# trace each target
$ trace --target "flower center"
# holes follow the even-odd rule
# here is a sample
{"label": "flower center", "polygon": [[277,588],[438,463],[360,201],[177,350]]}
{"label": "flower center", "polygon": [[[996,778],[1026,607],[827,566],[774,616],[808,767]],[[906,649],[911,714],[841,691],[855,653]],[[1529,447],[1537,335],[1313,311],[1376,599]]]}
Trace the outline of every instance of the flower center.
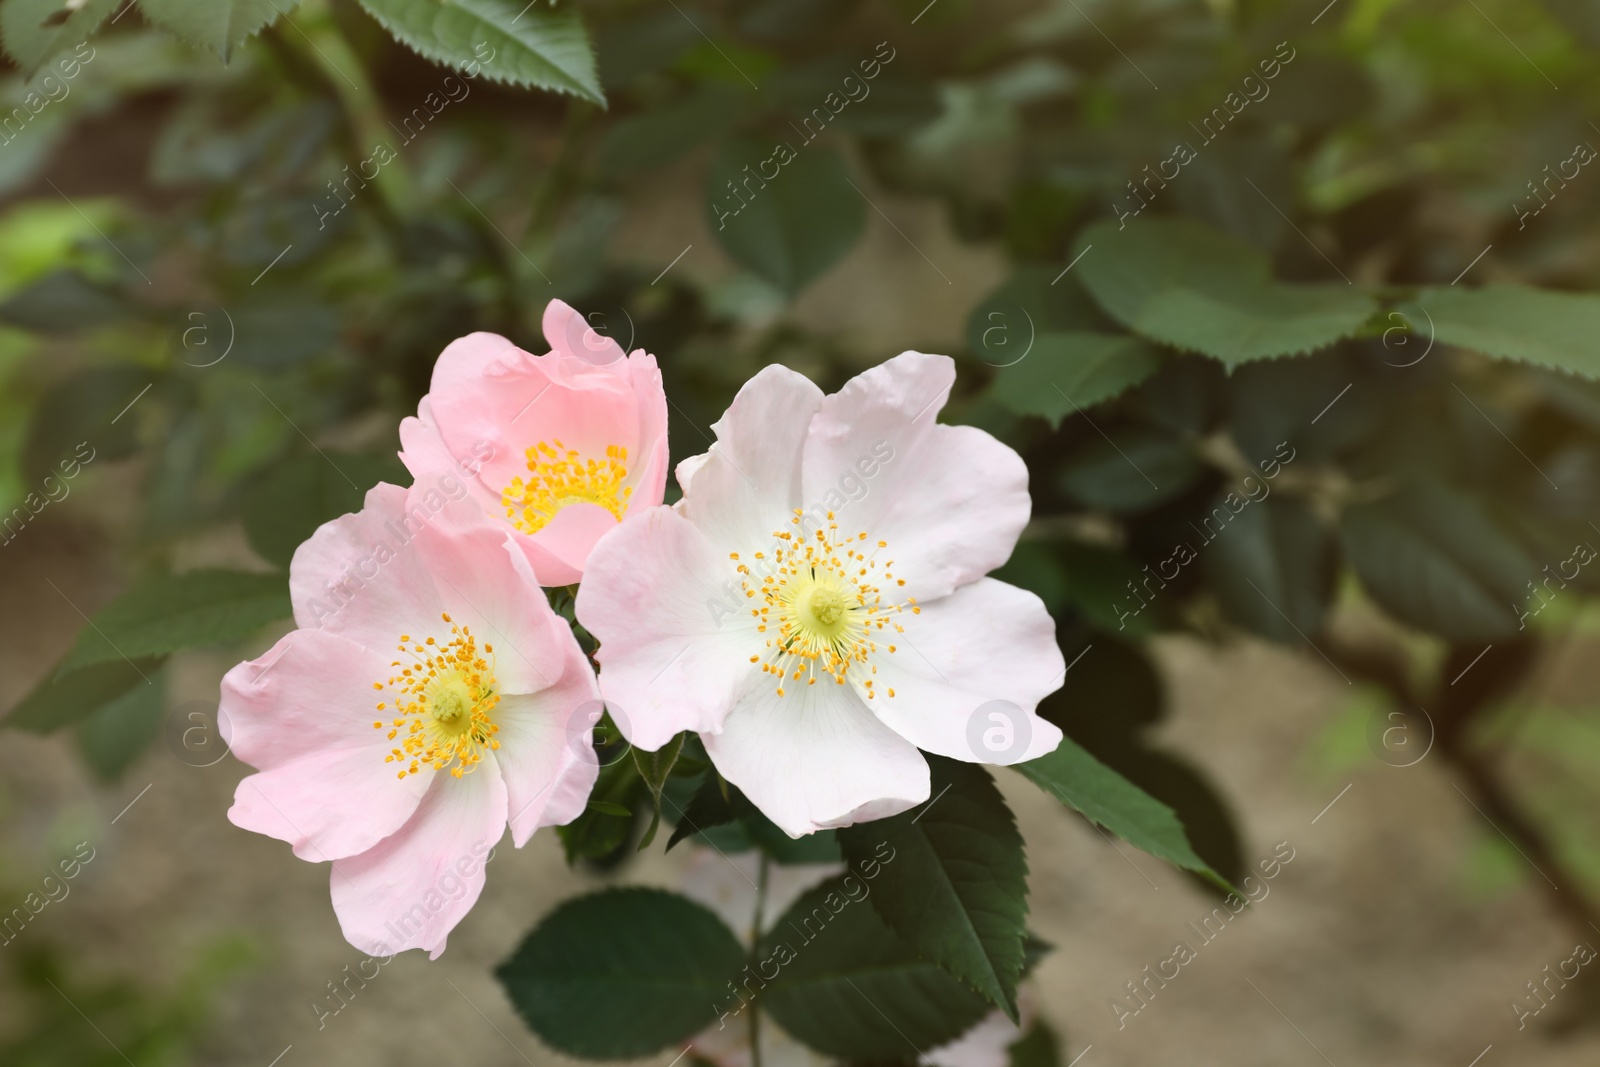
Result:
{"label": "flower center", "polygon": [[519,530],[531,534],[536,533],[552,520],[561,509],[571,504],[585,502],[604,507],[620,520],[626,511],[633,488],[621,485],[627,475],[627,449],[617,445],[607,446],[604,459],[582,458],[577,450],[566,448],[558,439],[551,442],[541,442],[525,450],[528,478],[514,477],[501,493],[508,517]]}
{"label": "flower center", "polygon": [[[492,667],[493,645],[485,644],[481,653],[468,627],[455,625],[447,613],[441,619],[451,627],[449,640],[441,644],[433,636],[416,643],[410,635],[401,635],[398,649],[410,660],[391,663],[401,671],[384,682],[373,682],[374,689],[394,691],[394,717],[389,723],[374,721],[374,729],[389,727],[388,739],[400,741],[384,761],[401,763],[399,778],[418,773],[425,763],[436,770],[449,770],[457,779],[480,763],[485,749],[499,749],[498,728],[488,714],[500,700]],[[387,710],[388,701],[377,703],[377,711]]]}
{"label": "flower center", "polygon": [[[906,610],[921,613],[913,597],[904,604],[884,603],[877,581],[906,584],[892,575],[893,560],[880,564],[875,557],[888,543],[879,540],[870,555],[859,547],[868,540],[867,532],[841,538],[832,512],[828,512],[828,525],[809,534],[801,530],[775,531],[772,555],[756,551],[751,563],[740,562],[739,553],[732,553],[746,597],[756,602],[751,611],[759,632],[774,634],[765,641],[769,654],[750,658],[778,680],[777,696],[785,696],[784,682],[816,683],[818,671],[843,685],[850,669],[866,675],[862,684],[869,699],[875,696],[871,657],[880,651],[897,652],[895,644],[879,644],[879,636],[886,626],[901,634],[905,629],[891,617]],[[801,526],[805,513],[797,508],[790,525]]]}

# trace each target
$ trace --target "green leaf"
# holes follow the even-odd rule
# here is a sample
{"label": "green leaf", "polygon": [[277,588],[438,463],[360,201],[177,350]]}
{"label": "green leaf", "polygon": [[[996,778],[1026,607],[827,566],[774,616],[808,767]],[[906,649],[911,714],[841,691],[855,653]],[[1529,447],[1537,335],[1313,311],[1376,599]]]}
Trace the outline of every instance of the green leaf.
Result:
{"label": "green leaf", "polygon": [[251,545],[266,561],[287,568],[296,550],[321,524],[362,508],[366,491],[380,482],[405,485],[411,479],[395,455],[372,455],[329,451],[307,453],[275,466],[245,499],[240,513]]}
{"label": "green leaf", "polygon": [[633,804],[643,784],[633,760],[620,758],[601,766],[587,809],[571,822],[557,827],[569,866],[581,859],[600,861],[619,853],[633,829]]}
{"label": "green leaf", "polygon": [[1077,269],[1083,284],[1113,318],[1134,331],[1156,341],[1210,355],[1232,367],[1254,359],[1305,353],[1354,334],[1375,311],[1375,301],[1350,285],[1285,283],[1274,280],[1266,257],[1233,238],[1189,219],[1152,219],[1137,221],[1121,230],[1110,220],[1089,227],[1081,236],[1076,250],[1085,254]]}
{"label": "green leaf", "polygon": [[[6,51],[22,68],[29,79],[51,59],[86,40],[125,0],[90,0],[77,10],[69,13],[64,0],[5,0],[0,6],[0,31]],[[87,55],[93,56],[92,48]]]}
{"label": "green leaf", "polygon": [[615,1059],[644,1057],[685,1040],[716,1018],[715,1005],[727,999],[729,983],[744,964],[744,951],[733,933],[708,909],[679,895],[657,889],[633,887],[603,891],[567,901],[550,913],[495,972],[511,1001],[531,1029],[552,1048],[584,1058]]}
{"label": "green leaf", "polygon": [[[1336,572],[1333,535],[1303,502],[1274,494],[1255,501],[1236,491],[1215,499],[1204,528],[1211,534],[1211,522],[1221,518],[1225,522],[1208,543],[1198,538],[1195,547],[1202,552],[1209,585],[1217,595],[1225,615],[1234,622],[1274,641],[1301,645],[1319,631],[1331,600]],[[1225,501],[1229,498],[1242,503],[1237,513]],[[1258,489],[1269,484],[1257,478]]]}
{"label": "green leaf", "polygon": [[211,49],[227,62],[236,47],[297,5],[300,0],[139,0],[141,13],[151,22],[193,45]]}
{"label": "green leaf", "polygon": [[748,101],[748,91],[720,84],[707,84],[670,103],[631,115],[610,125],[599,145],[596,167],[603,176],[619,179],[632,178],[641,172],[665,167],[702,143],[717,139],[733,124]]}
{"label": "green leaf", "polygon": [[1059,1040],[1050,1026],[1041,1019],[1035,1021],[1025,1034],[1007,1047],[1009,1067],[1059,1067],[1060,1061]]}
{"label": "green leaf", "polygon": [[81,631],[76,644],[62,666],[68,671],[98,663],[168,654],[183,649],[247,638],[269,623],[292,616],[288,587],[283,575],[204,570],[179,575],[160,575],[143,581],[97,613],[91,626]]}
{"label": "green leaf", "polygon": [[91,281],[75,270],[61,269],[48,273],[0,303],[0,320],[21,328],[37,332],[66,334],[99,327],[115,321],[128,313],[129,307],[118,294]]}
{"label": "green leaf", "polygon": [[1029,353],[1016,364],[998,369],[992,389],[994,397],[1015,413],[1045,417],[1055,429],[1066,415],[1113,398],[1152,375],[1160,365],[1160,351],[1143,340],[1131,336],[1088,332],[1040,333]]}
{"label": "green leaf", "polygon": [[80,670],[66,671],[62,664],[52,671],[6,715],[3,721],[5,726],[37,733],[47,733],[81,721],[122,698],[134,688],[155,688],[155,676],[165,657],[151,657],[128,662],[120,659],[97,664]]}
{"label": "green leaf", "polygon": [[1059,473],[1059,484],[1064,491],[1087,506],[1122,513],[1140,512],[1172,499],[1186,491],[1206,469],[1204,465],[1187,444],[1156,430],[1143,427],[1125,427],[1111,431],[1107,437],[1096,436],[1066,460]]}
{"label": "green leaf", "polygon": [[605,105],[588,36],[574,5],[560,10],[508,0],[359,0],[363,8],[400,41],[430,60],[453,67],[476,70],[491,80],[567,93]]}
{"label": "green leaf", "polygon": [[1540,566],[1478,500],[1434,482],[1411,482],[1381,501],[1353,507],[1343,515],[1341,532],[1345,554],[1370,596],[1399,620],[1458,641],[1496,640],[1519,631],[1519,607],[1528,597],[1528,584],[1540,576]]}
{"label": "green leaf", "polygon": [[90,465],[124,458],[137,450],[137,414],[130,407],[157,378],[153,373],[137,366],[113,365],[85,369],[57,383],[35,404],[22,454],[22,469],[30,488],[48,492],[45,478],[74,476]]}
{"label": "green leaf", "polygon": [[733,797],[736,789],[723,781],[714,769],[707,773],[686,807],[679,811],[675,829],[666,846],[668,852],[683,839],[713,828],[734,822],[737,817]]}
{"label": "green leaf", "polygon": [[[887,928],[863,895],[876,889],[875,883],[854,875],[843,875],[806,892],[774,925],[763,941],[750,986],[758,1004],[791,1035],[820,1053],[858,1062],[907,1060],[958,1037],[991,1010],[987,1001],[941,967],[921,957]],[[777,976],[763,989],[760,980],[776,968]],[[897,854],[885,864],[879,875],[902,859]]]}
{"label": "green leaf", "polygon": [[161,733],[164,709],[165,679],[163,674],[152,674],[150,685],[136,684],[121,696],[91,713],[77,724],[78,747],[86,762],[102,782],[115,782]]}
{"label": "green leaf", "polygon": [[1417,334],[1498,358],[1523,361],[1592,378],[1600,377],[1600,353],[1594,341],[1600,334],[1600,296],[1505,285],[1495,285],[1474,289],[1443,286],[1421,289],[1415,300],[1400,307]]}
{"label": "green leaf", "polygon": [[709,223],[718,240],[731,257],[792,297],[846,254],[863,234],[867,203],[853,186],[844,159],[833,149],[788,143],[775,144],[742,138],[728,143],[712,164],[708,177]]}
{"label": "green leaf", "polygon": [[1231,887],[1194,852],[1180,820],[1169,808],[1099,761],[1070,738],[1065,738],[1053,752],[1034,760],[1014,765],[1023,775],[1096,824],[1149,853],[1185,869],[1194,871],[1220,888],[1231,891]]}
{"label": "green leaf", "polygon": [[652,844],[661,820],[662,792],[683,748],[687,734],[681,732],[656,752],[646,752],[634,747],[631,753],[653,802],[653,814],[651,822],[638,847],[640,851]]}
{"label": "green leaf", "polygon": [[1022,971],[1027,901],[1027,868],[1023,840],[1012,814],[988,772],[981,766],[930,755],[933,803],[891,818],[859,824],[838,831],[839,842],[850,867],[858,872],[881,857],[880,848],[891,847],[894,861],[880,865],[870,898],[879,918],[918,954],[964,981],[1017,1022],[1016,985]]}

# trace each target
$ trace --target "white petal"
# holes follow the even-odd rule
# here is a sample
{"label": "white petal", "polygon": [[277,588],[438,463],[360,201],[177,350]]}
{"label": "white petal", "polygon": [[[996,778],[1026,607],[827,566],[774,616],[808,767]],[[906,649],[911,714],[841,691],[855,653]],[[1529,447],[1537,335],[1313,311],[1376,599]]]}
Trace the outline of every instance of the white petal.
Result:
{"label": "white petal", "polygon": [[447,935],[471,909],[485,884],[484,862],[505,830],[507,811],[506,789],[495,761],[486,759],[461,778],[439,773],[410,822],[366,854],[334,861],[331,879],[332,902],[347,941],[361,950],[381,956],[412,948],[423,948],[435,959],[444,949]]}
{"label": "white petal", "polygon": [[896,814],[929,798],[930,769],[916,747],[876,719],[852,690],[824,678],[815,685],[797,683],[778,698],[773,678],[758,674],[750,680],[737,708],[728,716],[721,733],[702,737],[712,762],[727,780],[738,786],[765,815],[792,837]]}
{"label": "white petal", "polygon": [[598,639],[601,693],[625,737],[636,746],[654,752],[681,730],[712,731],[719,729],[748,677],[760,674],[751,658],[765,651],[764,639],[757,635],[732,561],[674,508],[655,507],[619,525],[596,545],[575,603],[578,620]]}
{"label": "white petal", "polygon": [[723,551],[753,552],[773,543],[772,532],[786,527],[801,499],[801,457],[810,420],[824,400],[821,390],[806,377],[775,363],[761,370],[743,386],[724,415],[712,427],[718,440],[703,460],[680,462],[677,473],[685,496],[676,507]]}
{"label": "white petal", "polygon": [[971,427],[938,425],[935,420],[954,380],[954,364],[946,357],[907,352],[859,375],[826,399],[813,422],[804,460],[804,490],[808,514],[834,511],[842,536],[867,531],[870,541],[888,541],[879,557],[895,561],[894,574],[908,584],[883,591],[891,597],[911,596],[932,600],[982,576],[1007,561],[1030,514],[1026,466],[1016,452],[983,431]]}
{"label": "white petal", "polygon": [[879,639],[898,646],[894,654],[882,649],[872,657],[876,675],[850,670],[852,685],[865,694],[864,679],[871,678],[875,695],[867,702],[880,719],[903,737],[926,751],[969,762],[1013,764],[1052,752],[1063,737],[1058,727],[1033,713],[1039,701],[1062,685],[1065,663],[1055,639],[1054,623],[1037,595],[987,577],[921,607],[921,613],[896,616],[906,632]]}

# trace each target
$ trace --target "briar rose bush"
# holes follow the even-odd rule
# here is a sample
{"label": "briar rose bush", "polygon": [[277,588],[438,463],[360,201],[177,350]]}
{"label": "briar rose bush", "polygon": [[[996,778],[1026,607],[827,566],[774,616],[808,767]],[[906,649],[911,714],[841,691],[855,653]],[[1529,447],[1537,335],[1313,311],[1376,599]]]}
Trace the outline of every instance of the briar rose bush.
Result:
{"label": "briar rose bush", "polygon": [[[984,764],[1013,764],[1064,801],[1138,844],[1208,876],[1172,813],[1099,764],[1033,711],[1065,676],[1052,619],[1038,596],[986,576],[1007,561],[1030,514],[1026,467],[1017,453],[982,430],[936,422],[956,379],[952,359],[909,351],[857,376],[832,395],[782,365],[755,374],[716,425],[713,448],[678,465],[679,501],[664,507],[667,402],[654,358],[597,335],[574,309],[552,300],[542,318],[549,354],[533,355],[490,333],[458,339],[437,359],[430,391],[399,430],[413,487],[375,486],[361,511],[324,524],[293,555],[289,580],[297,629],[223,679],[221,717],[233,753],[259,771],[240,782],[229,817],[238,826],[287,841],[300,859],[331,863],[332,902],[348,941],[379,957],[418,947],[435,959],[484,888],[486,855],[508,828],[518,848],[541,826],[559,825],[569,860],[613,854],[629,838],[635,798],[646,794],[655,814],[638,847],[652,843],[666,806],[675,828],[667,847],[692,837],[744,884],[717,912],[662,890],[616,889],[567,902],[530,934],[499,974],[524,1017],[551,1045],[587,1057],[642,1055],[686,1039],[717,1063],[743,1062],[768,1042],[774,1054],[902,1057],[883,1037],[915,1029],[926,1062],[962,1063],[973,1048],[997,1057],[1020,1032],[1018,984],[1043,947],[1026,933],[1024,843]],[[857,1014],[817,1029],[816,988],[871,961],[872,1008],[893,1026]],[[725,1032],[728,1018],[758,1000],[742,1045]]]}

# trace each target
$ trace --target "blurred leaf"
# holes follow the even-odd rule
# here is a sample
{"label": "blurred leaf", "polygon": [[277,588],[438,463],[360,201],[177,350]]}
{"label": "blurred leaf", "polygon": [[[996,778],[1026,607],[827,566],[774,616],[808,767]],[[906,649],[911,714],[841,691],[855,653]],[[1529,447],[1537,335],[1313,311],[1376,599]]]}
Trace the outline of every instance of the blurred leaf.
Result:
{"label": "blurred leaf", "polygon": [[140,582],[97,613],[91,626],[83,630],[61,669],[69,671],[99,663],[168,654],[191,647],[200,647],[249,637],[269,623],[292,617],[288,587],[283,575],[211,570],[199,570],[180,575],[158,575]]}
{"label": "blurred leaf", "polygon": [[1182,824],[1172,810],[1102,763],[1068,737],[1053,752],[1037,759],[1013,766],[1026,777],[1093,822],[1139,848],[1184,869],[1194,871],[1224,890],[1231,888],[1193,851]]}
{"label": "blurred leaf", "polygon": [[[891,932],[861,894],[870,888],[851,874],[828,880],[803,895],[774,925],[762,944],[756,971],[769,961],[780,967],[776,978],[760,991],[758,1003],[788,1033],[817,1052],[855,1062],[898,1061],[914,1050],[935,1048],[959,1036],[991,1010],[987,1001],[943,969],[924,959]],[[717,1002],[728,1002],[732,996],[724,991]],[[901,860],[897,855],[884,869]]]}
{"label": "blurred leaf", "polygon": [[1502,359],[1520,360],[1592,378],[1600,377],[1600,353],[1594,342],[1600,335],[1600,295],[1559,292],[1504,284],[1472,289],[1443,286],[1421,289],[1415,301],[1400,307],[1416,332]]}
{"label": "blurred leaf", "polygon": [[23,471],[31,489],[39,489],[47,476],[57,476],[78,465],[124,458],[137,450],[138,442],[134,431],[138,420],[128,409],[156,379],[156,373],[136,366],[113,365],[85,369],[54,385],[35,405],[22,455]]}
{"label": "blurred leaf", "polygon": [[1527,599],[1529,583],[1539,576],[1540,568],[1477,500],[1434,482],[1412,482],[1382,501],[1352,507],[1342,518],[1342,538],[1345,555],[1373,599],[1402,621],[1459,641],[1493,640],[1519,631],[1519,606]]}
{"label": "blurred leaf", "polygon": [[933,802],[901,815],[844,828],[837,835],[849,866],[859,874],[864,865],[882,860],[881,847],[889,845],[894,860],[881,864],[869,898],[880,919],[916,952],[966,982],[1017,1021],[1016,986],[1022,971],[1027,899],[1027,869],[1023,839],[1012,814],[988,772],[980,766],[930,755]]}
{"label": "blurred leaf", "polygon": [[644,785],[633,760],[624,757],[601,766],[589,805],[575,820],[556,828],[569,866],[581,859],[601,861],[623,849],[633,828],[634,803]]}
{"label": "blurred leaf", "polygon": [[3,721],[5,726],[37,733],[47,733],[81,721],[102,708],[115,704],[135,687],[155,689],[154,678],[166,657],[150,657],[127,662],[120,659],[100,663],[80,670],[68,671],[64,662],[54,669],[6,715]]}
{"label": "blurred leaf", "polygon": [[631,887],[605,890],[564,902],[546,917],[495,972],[520,1016],[545,1043],[564,1053],[592,1059],[639,1058],[684,1041],[716,1018],[716,1004],[728,999],[728,985],[746,961],[744,950],[722,921],[702,905],[661,889]]}
{"label": "blurred leaf", "polygon": [[611,125],[600,143],[596,164],[601,174],[623,180],[668,165],[703,143],[720,138],[736,122],[749,91],[714,83],[701,86],[676,101],[633,114]]}
{"label": "blurred leaf", "polygon": [[1064,491],[1087,506],[1122,513],[1143,511],[1182,494],[1204,470],[1203,464],[1188,445],[1158,431],[1141,427],[1125,427],[1110,431],[1106,437],[1095,436],[1068,458],[1059,473],[1059,484]]}
{"label": "blurred leaf", "polygon": [[30,78],[52,58],[86,40],[125,0],[89,0],[76,10],[68,11],[64,0],[4,0],[0,5],[0,34],[3,38],[6,52],[23,68],[25,76]]}
{"label": "blurred leaf", "polygon": [[411,480],[397,457],[338,452],[312,452],[276,465],[263,481],[246,495],[241,514],[250,544],[266,561],[287,568],[296,549],[323,523],[360,509],[367,491],[380,482],[403,485]]}
{"label": "blurred leaf", "polygon": [[1108,219],[1085,230],[1075,252],[1092,246],[1076,269],[1083,283],[1109,314],[1131,329],[1154,340],[1213,356],[1231,367],[1255,359],[1308,352],[1354,334],[1376,309],[1372,299],[1350,285],[1276,282],[1265,256],[1228,236],[1188,219],[1138,219],[1122,228]]}
{"label": "blurred leaf", "polygon": [[716,770],[710,770],[706,775],[686,806],[679,812],[676,827],[666,846],[669,851],[683,839],[716,827],[734,822],[737,817],[733,801],[736,788],[723,782]]}
{"label": "blurred leaf", "polygon": [[997,368],[1012,363],[1042,334],[1102,333],[1115,325],[1101,312],[1097,304],[1070,276],[1063,278],[1055,268],[1033,264],[1019,264],[1012,276],[984,298],[968,317],[967,342],[972,355]]}
{"label": "blurred leaf", "polygon": [[139,0],[140,12],[151,22],[193,45],[211,49],[227,62],[236,47],[297,5],[300,0]]}
{"label": "blurred leaf", "polygon": [[[1333,535],[1303,502],[1276,494],[1254,500],[1237,491],[1228,495],[1243,503],[1237,513],[1225,503],[1225,497],[1215,498],[1209,516],[1223,515],[1226,523],[1202,546],[1208,584],[1217,595],[1225,615],[1234,622],[1266,638],[1287,644],[1301,644],[1320,630],[1331,600],[1337,569]],[[1258,478],[1258,487],[1269,485]]]}
{"label": "blurred leaf", "polygon": [[[843,158],[831,149],[801,145],[798,154],[786,144],[771,146],[741,138],[726,145],[711,168],[706,187],[711,206],[709,222],[722,246],[736,261],[793,296],[840,259],[856,244],[864,230],[866,202],[852,184]],[[769,163],[774,176],[764,176]]]}
{"label": "blurred leaf", "polygon": [[1041,333],[1024,359],[998,370],[992,390],[995,397],[1016,413],[1042,416],[1056,429],[1067,414],[1112,399],[1153,374],[1160,365],[1160,353],[1153,345],[1133,336],[1070,331],[1070,333]]}
{"label": "blurred leaf", "polygon": [[123,317],[131,310],[118,294],[92,282],[76,270],[58,269],[44,276],[0,303],[0,320],[24,329],[45,333],[70,333],[99,327]]}
{"label": "blurred leaf", "polygon": [[569,5],[558,11],[510,0],[453,0],[445,5],[436,0],[359,0],[362,6],[397,39],[430,60],[456,68],[476,67],[489,80],[568,93],[604,106],[605,99],[597,77],[592,49],[576,7]]}
{"label": "blurred leaf", "polygon": [[136,684],[120,697],[100,707],[77,724],[78,749],[101,782],[115,782],[162,732],[166,678],[160,673],[151,676],[152,685]]}
{"label": "blurred leaf", "polygon": [[[303,291],[261,294],[231,313],[234,343],[229,356],[239,364],[266,369],[276,369],[329,354],[339,340],[341,315],[338,309]],[[193,359],[198,363],[219,357],[201,350]],[[220,333],[220,323],[213,327]]]}
{"label": "blurred leaf", "polygon": [[1136,587],[1147,577],[1137,562],[1125,552],[1096,545],[1067,542],[1054,551],[1061,570],[1065,599],[1094,626],[1109,633],[1126,632],[1132,635],[1147,635],[1156,631],[1161,611],[1145,615],[1143,602],[1131,592],[1130,587]]}
{"label": "blurred leaf", "polygon": [[1543,6],[1584,45],[1592,49],[1600,48],[1600,9],[1588,0],[1543,0]]}
{"label": "blurred leaf", "polygon": [[1053,1029],[1041,1019],[1037,1019],[1025,1034],[1007,1047],[1008,1067],[1060,1067],[1059,1041]]}

